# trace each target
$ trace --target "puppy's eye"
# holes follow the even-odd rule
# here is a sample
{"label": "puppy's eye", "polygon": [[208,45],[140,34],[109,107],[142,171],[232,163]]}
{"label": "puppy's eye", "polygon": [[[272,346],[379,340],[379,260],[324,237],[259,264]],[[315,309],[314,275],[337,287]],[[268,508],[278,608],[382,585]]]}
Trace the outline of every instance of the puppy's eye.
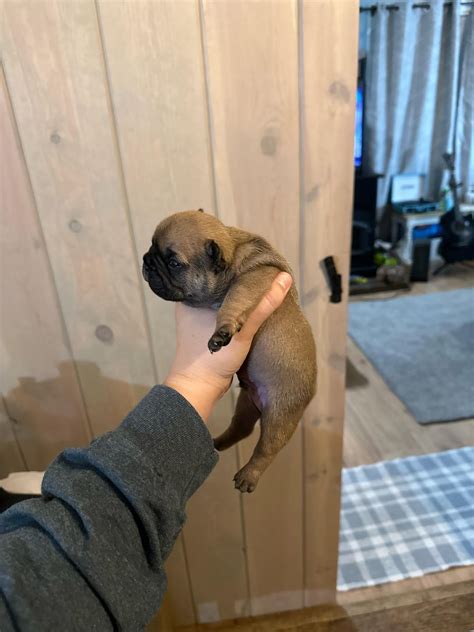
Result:
{"label": "puppy's eye", "polygon": [[177,260],[173,258],[168,261],[168,267],[175,270],[181,267],[182,264]]}

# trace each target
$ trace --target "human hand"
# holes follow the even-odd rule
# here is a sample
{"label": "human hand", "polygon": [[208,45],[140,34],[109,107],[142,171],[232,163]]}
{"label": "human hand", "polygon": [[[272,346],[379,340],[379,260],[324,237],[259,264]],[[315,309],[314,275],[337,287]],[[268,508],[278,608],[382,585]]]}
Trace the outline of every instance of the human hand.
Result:
{"label": "human hand", "polygon": [[280,306],[292,284],[291,275],[282,272],[277,275],[270,289],[250,315],[241,330],[234,336],[229,344],[213,354],[208,351],[207,342],[215,330],[216,312],[210,309],[188,307],[181,303],[176,305],[176,319],[177,343],[175,356],[171,370],[164,384],[176,390],[189,401],[206,422],[216,401],[228,390],[233,376],[243,363],[250,349],[253,337],[266,319]]}

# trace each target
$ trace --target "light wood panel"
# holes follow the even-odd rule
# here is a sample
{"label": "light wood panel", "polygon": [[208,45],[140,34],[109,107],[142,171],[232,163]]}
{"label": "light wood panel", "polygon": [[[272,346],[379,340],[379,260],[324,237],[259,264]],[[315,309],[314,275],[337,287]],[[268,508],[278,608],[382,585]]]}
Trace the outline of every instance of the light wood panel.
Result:
{"label": "light wood panel", "polygon": [[[209,478],[191,500],[188,507],[188,523],[184,532],[184,538],[197,617],[198,622],[206,622],[235,617],[246,613],[248,594],[245,544],[242,523],[240,499],[234,488],[233,477],[238,468],[237,450],[234,448],[220,454],[219,463]],[[230,423],[233,407],[230,393],[219,403],[209,423],[209,430],[213,436],[218,436]]]}
{"label": "light wood panel", "polygon": [[3,401],[3,396],[0,399],[0,478],[6,478],[10,472],[25,471],[27,467],[22,455],[15,436],[14,427],[14,422],[8,416],[5,409]]}
{"label": "light wood panel", "polygon": [[[172,307],[145,291],[138,267],[158,220],[176,209],[204,207],[227,223],[252,230],[268,238],[290,260],[320,347],[320,393],[305,422],[262,479],[256,494],[243,498],[233,489],[232,476],[253,450],[256,436],[223,455],[217,469],[189,504],[187,524],[169,562],[170,602],[176,624],[182,624],[300,607],[305,603],[314,603],[333,593],[335,585],[345,326],[345,305],[331,306],[318,260],[332,253],[340,269],[347,272],[352,161],[357,10],[355,0],[299,2],[295,0],[149,2],[22,0],[4,3],[6,34],[2,42],[3,61],[37,208],[37,226],[51,262],[50,287],[57,289],[59,324],[51,324],[76,363],[56,362],[61,374],[47,375],[42,395],[49,416],[60,413],[64,382],[79,385],[94,434],[113,428],[153,383],[165,377],[175,347]],[[232,406],[229,394],[211,419],[210,430],[217,435],[229,422]],[[31,291],[35,315],[44,299]],[[26,379],[21,387],[36,395],[37,385]],[[38,347],[30,346],[34,362],[43,365]],[[40,442],[29,448],[42,454]]]}
{"label": "light wood panel", "polygon": [[216,190],[220,217],[225,223],[260,233],[285,255],[299,280],[299,175],[298,98],[297,19],[296,2],[292,0],[263,2],[221,2],[214,0],[204,0],[204,25],[215,158]]}
{"label": "light wood panel", "polygon": [[[0,67],[0,134],[3,155],[1,172],[0,237],[0,390],[4,395],[8,415],[15,421],[15,432],[2,404],[1,435],[1,476],[13,470],[45,468],[58,452],[68,446],[86,444],[90,435],[75,369],[64,330],[48,259],[18,136],[2,67]],[[15,441],[18,441],[25,460],[24,464]]]}
{"label": "light wood panel", "polygon": [[118,161],[94,2],[19,1],[5,3],[6,35],[2,48],[5,70],[53,273],[93,432],[97,434],[115,427],[154,380],[142,303],[141,287],[129,229],[127,211]]}
{"label": "light wood panel", "polygon": [[186,622],[196,622],[194,600],[191,591],[190,579],[185,554],[183,533],[181,533],[178,538],[168,559],[165,567],[168,580],[168,587],[167,596],[170,614],[173,624],[180,625],[186,625]]}
{"label": "light wood panel", "polygon": [[[155,227],[163,218],[176,211],[201,208],[214,212],[214,202],[208,131],[208,121],[201,44],[199,15],[197,2],[191,0],[184,2],[99,2],[98,7],[124,172],[127,193],[132,211],[131,217],[140,265],[142,254],[149,248]],[[164,379],[171,363],[175,347],[170,343],[174,336],[174,306],[147,291],[145,295],[159,376]]]}
{"label": "light wood panel", "polygon": [[[304,169],[302,186],[303,192],[302,234],[303,304],[316,336],[319,369],[317,394],[305,416],[304,425],[305,527],[305,606],[335,599],[338,546],[340,487],[344,399],[347,299],[353,180],[353,143],[357,57],[358,2],[354,0],[321,0],[315,1],[301,1],[301,59],[304,82],[302,120]],[[338,304],[329,303],[329,292],[320,262],[327,255],[334,255],[338,272],[343,275],[344,301]]]}
{"label": "light wood panel", "polygon": [[[203,5],[203,28],[210,100],[217,197],[220,218],[226,223],[257,232],[269,239],[289,259],[298,280],[299,224],[297,16],[295,2],[223,2],[205,1]],[[249,580],[251,614],[301,607],[303,583],[301,434],[298,430],[292,440],[264,475],[255,493],[244,497],[244,523]],[[248,460],[256,442],[256,434],[240,445],[241,465]]]}
{"label": "light wood panel", "polygon": [[[215,211],[206,92],[198,2],[190,1],[181,3],[157,2],[123,3],[99,2],[99,14],[128,197],[132,213],[132,223],[139,257],[148,247],[156,224],[173,211],[202,207],[209,212]],[[199,621],[236,616],[235,601],[245,603],[248,595],[239,499],[233,489],[232,478],[237,469],[236,448],[222,455],[218,467],[188,505],[188,519],[179,547],[185,547],[172,556],[167,566],[170,586],[170,600],[177,625],[194,621],[191,592]],[[159,299],[147,289],[145,295],[159,377],[163,378],[167,373],[174,350],[174,306]],[[227,395],[214,413],[209,426],[213,435],[220,434],[228,424],[232,413],[232,399]],[[188,563],[188,576],[184,553]]]}

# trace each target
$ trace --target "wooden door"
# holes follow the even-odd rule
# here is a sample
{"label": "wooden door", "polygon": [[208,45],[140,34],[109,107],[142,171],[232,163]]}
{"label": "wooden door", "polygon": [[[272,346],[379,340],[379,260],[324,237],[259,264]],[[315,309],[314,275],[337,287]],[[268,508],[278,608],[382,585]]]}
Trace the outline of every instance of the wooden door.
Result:
{"label": "wooden door", "polygon": [[[188,521],[168,563],[169,605],[176,626],[298,608],[334,599],[336,583],[344,388],[346,319],[353,174],[353,138],[357,59],[358,3],[354,0],[152,0],[119,2],[114,0],[18,0],[2,4],[2,150],[5,154],[3,212],[8,228],[1,238],[11,251],[2,262],[2,370],[1,385],[5,404],[0,421],[2,473],[22,467],[43,468],[65,445],[83,445],[90,437],[114,427],[151,385],[164,379],[173,353],[174,325],[170,306],[147,293],[139,273],[139,262],[155,225],[173,210],[203,207],[225,222],[261,233],[283,252],[292,265],[303,308],[313,328],[318,347],[319,381],[317,394],[293,438],[262,479],[255,495],[240,496],[233,488],[232,475],[250,455],[256,436],[223,454],[217,468],[188,505]],[[331,254],[343,278],[344,301],[332,304],[320,260]],[[231,392],[214,413],[210,430],[216,434],[228,424],[234,399]],[[35,287],[28,287],[28,271],[36,269]],[[18,254],[26,239],[28,256]]]}

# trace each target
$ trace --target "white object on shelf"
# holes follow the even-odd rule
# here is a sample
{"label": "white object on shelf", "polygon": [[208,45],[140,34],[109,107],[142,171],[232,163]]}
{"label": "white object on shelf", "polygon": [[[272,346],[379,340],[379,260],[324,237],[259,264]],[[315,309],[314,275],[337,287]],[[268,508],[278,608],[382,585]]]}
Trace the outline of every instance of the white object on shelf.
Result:
{"label": "white object on shelf", "polygon": [[397,174],[392,177],[391,188],[391,200],[392,204],[417,201],[423,197],[423,192],[424,176],[416,174]]}
{"label": "white object on shelf", "polygon": [[[398,255],[404,263],[411,264],[413,257],[413,230],[419,226],[423,226],[438,225],[442,212],[434,212],[436,213],[404,214],[392,213],[392,242],[395,243],[400,227],[402,228],[403,238],[397,243],[396,251]],[[441,238],[432,238],[430,246],[430,260],[438,259],[437,250]]]}

